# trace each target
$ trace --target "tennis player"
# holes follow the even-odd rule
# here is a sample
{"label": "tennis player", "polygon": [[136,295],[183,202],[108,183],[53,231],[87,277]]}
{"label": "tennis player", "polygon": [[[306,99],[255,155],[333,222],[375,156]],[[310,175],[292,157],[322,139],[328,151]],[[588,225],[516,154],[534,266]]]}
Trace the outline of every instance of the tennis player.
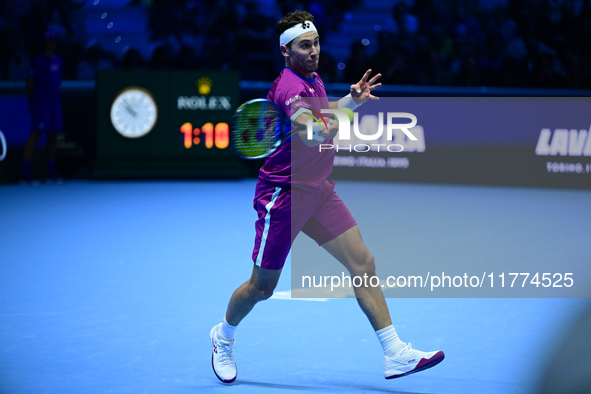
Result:
{"label": "tennis player", "polygon": [[[334,191],[334,182],[326,180],[333,170],[334,150],[319,150],[317,146],[323,139],[330,144],[338,129],[338,123],[327,119],[327,125],[316,133],[323,137],[308,141],[305,130],[293,135],[290,142],[285,142],[271,155],[267,157],[260,171],[255,193],[254,206],[258,213],[255,243],[252,258],[254,263],[251,278],[234,292],[222,322],[211,329],[210,336],[213,349],[212,364],[215,374],[222,382],[231,383],[236,379],[237,371],[234,356],[235,330],[241,321],[259,301],[268,299],[273,293],[295,236],[301,231],[308,235],[344,265],[352,276],[375,275],[375,260],[364,244],[355,220],[343,202]],[[293,121],[304,125],[313,115],[312,110],[348,108],[353,110],[369,99],[379,99],[371,93],[382,84],[376,83],[380,73],[368,80],[372,70],[367,71],[360,81],[350,87],[350,94],[337,101],[329,103],[322,80],[317,72],[320,51],[319,38],[312,15],[304,11],[295,11],[279,21],[276,26],[281,53],[285,58],[286,67],[274,82],[267,97],[285,112]],[[384,374],[386,379],[397,378],[432,367],[445,359],[442,351],[424,352],[416,350],[400,340],[393,326],[381,287],[354,287],[358,303],[369,320],[384,350]]]}

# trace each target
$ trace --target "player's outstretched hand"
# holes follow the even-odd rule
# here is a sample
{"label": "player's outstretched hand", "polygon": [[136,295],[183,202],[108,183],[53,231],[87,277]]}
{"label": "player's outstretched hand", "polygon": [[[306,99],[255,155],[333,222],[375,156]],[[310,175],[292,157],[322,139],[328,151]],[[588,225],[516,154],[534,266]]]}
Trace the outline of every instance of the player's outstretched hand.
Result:
{"label": "player's outstretched hand", "polygon": [[368,100],[368,99],[377,100],[380,98],[372,95],[372,91],[382,85],[381,83],[374,84],[382,75],[379,73],[372,77],[369,81],[367,80],[372,71],[370,68],[363,76],[359,82],[353,85],[351,85],[350,90],[351,95],[357,104],[361,104]]}

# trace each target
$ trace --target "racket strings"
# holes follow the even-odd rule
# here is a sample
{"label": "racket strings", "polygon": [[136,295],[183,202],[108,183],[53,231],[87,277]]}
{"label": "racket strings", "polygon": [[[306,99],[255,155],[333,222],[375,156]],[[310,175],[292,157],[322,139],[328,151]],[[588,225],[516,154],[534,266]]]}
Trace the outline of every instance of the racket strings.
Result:
{"label": "racket strings", "polygon": [[256,102],[244,104],[235,115],[232,133],[234,143],[234,147],[238,153],[247,158],[253,158],[262,156],[276,148],[280,142],[282,127],[282,113],[274,106],[266,102]]}

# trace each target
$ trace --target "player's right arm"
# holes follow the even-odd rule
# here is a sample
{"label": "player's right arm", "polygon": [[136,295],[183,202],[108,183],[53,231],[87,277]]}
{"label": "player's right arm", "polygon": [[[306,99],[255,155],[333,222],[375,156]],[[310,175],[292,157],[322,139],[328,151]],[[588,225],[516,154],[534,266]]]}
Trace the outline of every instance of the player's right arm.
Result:
{"label": "player's right arm", "polygon": [[[276,90],[278,99],[273,101],[281,108],[291,121],[292,127],[292,131],[295,131],[306,145],[312,147],[320,145],[325,139],[329,139],[334,137],[338,131],[338,123],[329,118],[324,118],[325,123],[316,117],[312,116],[312,107],[307,96],[307,91],[305,87],[299,83],[290,85],[286,84],[279,84]],[[312,121],[313,130],[317,137],[316,139],[308,139],[307,127],[308,121]]]}

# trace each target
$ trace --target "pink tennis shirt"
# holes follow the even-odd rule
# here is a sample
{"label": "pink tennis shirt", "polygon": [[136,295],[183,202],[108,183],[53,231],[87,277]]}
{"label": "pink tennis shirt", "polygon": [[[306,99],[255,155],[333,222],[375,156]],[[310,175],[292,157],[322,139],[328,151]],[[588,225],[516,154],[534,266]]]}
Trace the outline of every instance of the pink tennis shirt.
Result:
{"label": "pink tennis shirt", "polygon": [[[296,187],[312,193],[321,193],[325,181],[332,171],[335,154],[333,150],[324,150],[320,152],[318,146],[308,148],[298,135],[294,135],[282,143],[276,152],[266,158],[264,166],[259,170],[259,180],[281,187]],[[315,78],[307,78],[297,75],[290,68],[285,68],[274,82],[266,98],[275,103],[289,118],[302,108],[310,108],[320,113],[322,109],[329,109],[329,104],[323,82],[317,73],[313,74]],[[332,145],[332,139],[324,142]],[[330,114],[322,114],[328,118]]]}

